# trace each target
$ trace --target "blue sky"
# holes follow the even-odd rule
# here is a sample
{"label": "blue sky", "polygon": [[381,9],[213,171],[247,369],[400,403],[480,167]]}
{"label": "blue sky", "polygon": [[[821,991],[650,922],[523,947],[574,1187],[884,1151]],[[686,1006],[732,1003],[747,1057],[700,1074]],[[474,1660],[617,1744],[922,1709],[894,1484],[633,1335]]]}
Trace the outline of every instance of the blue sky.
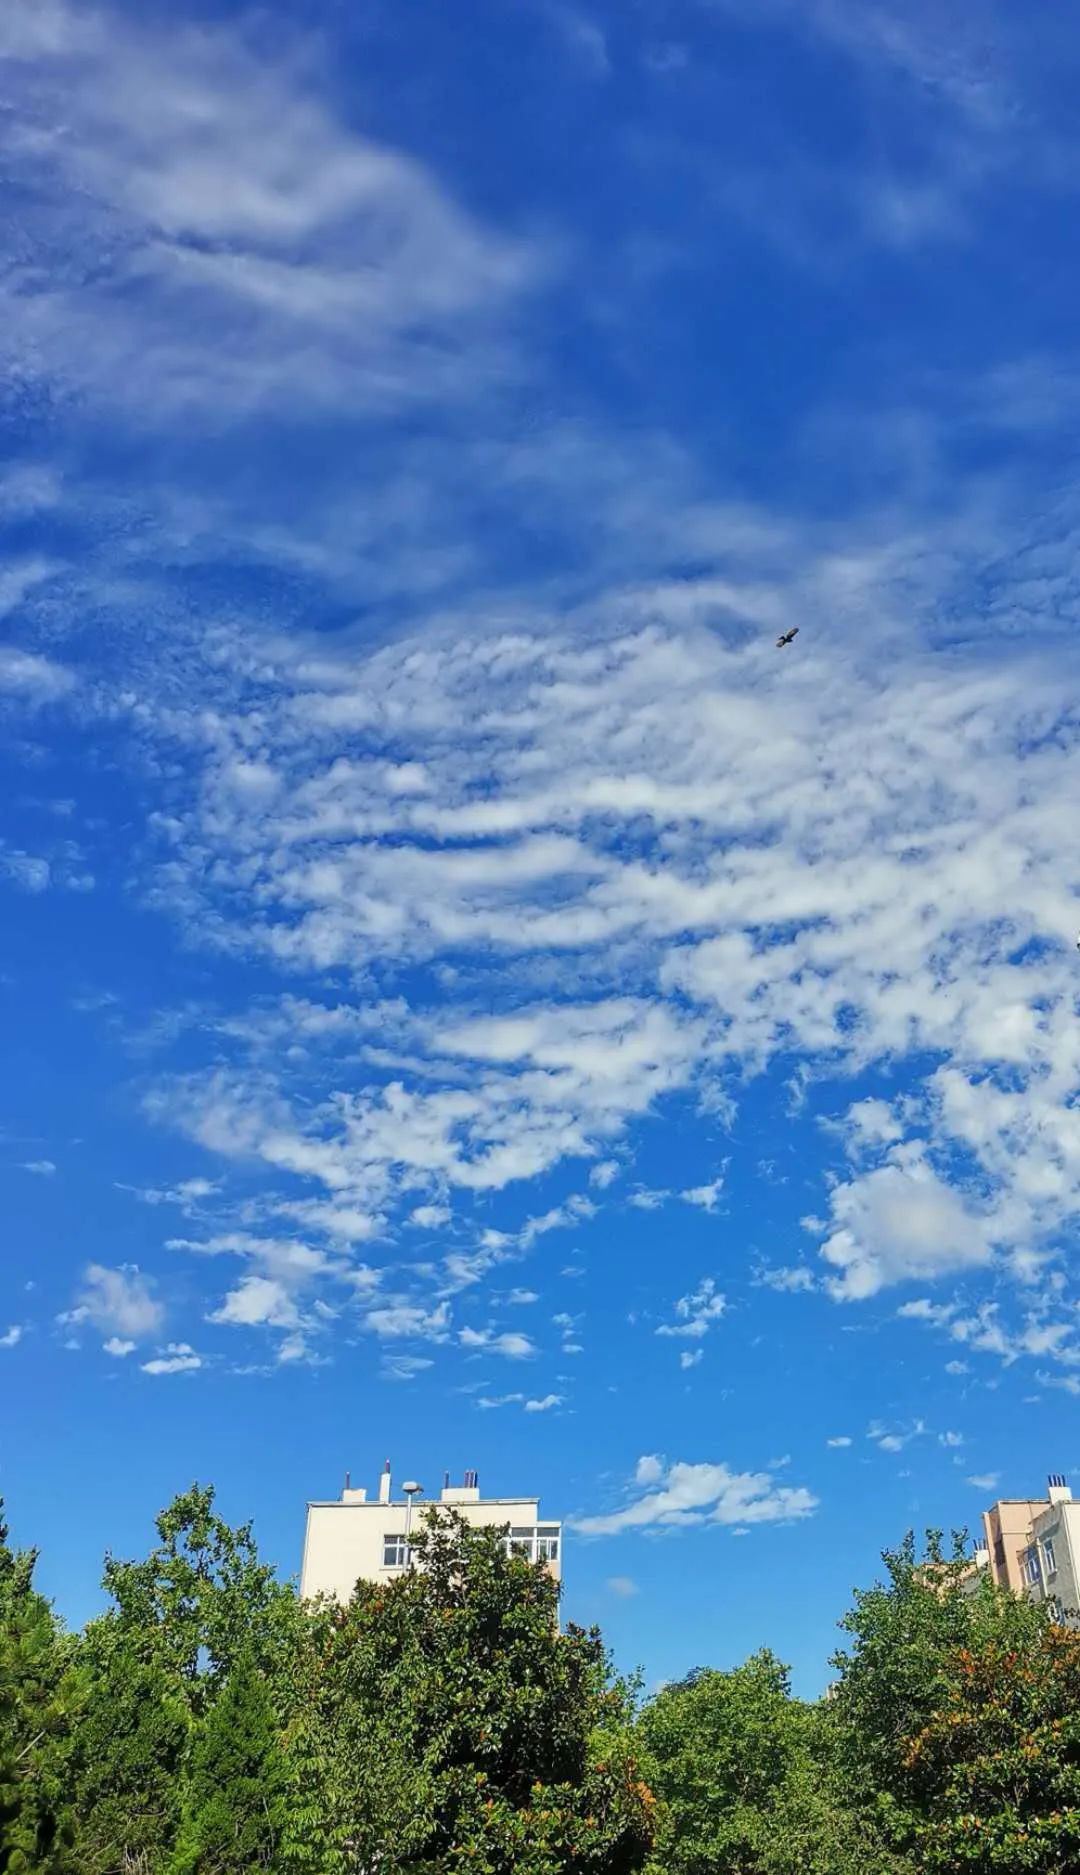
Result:
{"label": "blue sky", "polygon": [[304,1502],[393,1463],[431,1485],[472,1465],[489,1491],[534,1492],[569,1524],[567,1613],[603,1623],[624,1666],[642,1663],[649,1682],[771,1642],[815,1691],[851,1588],[909,1524],[968,1524],[986,1501],[1079,1465],[1080,1341],[1072,1247],[1080,1194],[1077,633],[1077,23],[1057,4],[925,6],[910,0],[663,0],[390,5],[90,7],[45,0],[0,18],[5,115],[0,434],[0,994],[3,1012],[0,1480],[17,1534],[42,1545],[42,1581],[72,1620],[96,1607],[102,1551],[144,1548],[155,1509],[197,1475],[287,1573],[298,1568]]}

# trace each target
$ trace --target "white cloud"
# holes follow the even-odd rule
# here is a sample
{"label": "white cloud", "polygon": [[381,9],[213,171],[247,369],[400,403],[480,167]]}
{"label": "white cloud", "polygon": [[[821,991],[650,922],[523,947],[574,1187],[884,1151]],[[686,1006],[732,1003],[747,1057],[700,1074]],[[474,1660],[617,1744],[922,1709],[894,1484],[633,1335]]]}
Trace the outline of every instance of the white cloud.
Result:
{"label": "white cloud", "polygon": [[638,1584],[631,1578],[627,1576],[612,1576],[607,1579],[605,1585],[610,1593],[621,1599],[633,1598],[640,1592]]}
{"label": "white cloud", "polygon": [[903,1138],[904,1128],[890,1104],[878,1098],[867,1098],[850,1105],[844,1118],[843,1127],[849,1154],[856,1159],[868,1150],[878,1150],[896,1143]]}
{"label": "white cloud", "polygon": [[116,1336],[112,1336],[103,1343],[103,1351],[114,1358],[123,1359],[135,1351],[137,1345],[135,1341]]}
{"label": "white cloud", "polygon": [[686,1371],[700,1364],[703,1359],[704,1350],[700,1348],[692,1350],[684,1350],[680,1353],[679,1360],[680,1369]]}
{"label": "white cloud", "polygon": [[828,1287],[838,1300],[864,1300],[889,1284],[937,1277],[984,1264],[991,1256],[992,1229],[986,1218],[969,1209],[962,1196],[939,1178],[922,1153],[912,1153],[901,1163],[891,1162],[834,1187],[830,1195],[831,1229],[820,1254],[837,1274],[828,1277]]}
{"label": "white cloud", "polygon": [[[234,436],[247,417],[410,412],[404,475],[392,439],[348,436],[348,489],[288,477],[288,513],[237,513],[217,486],[171,490],[149,558],[206,557],[230,530],[249,556],[327,574],[342,606],[355,586],[374,609],[431,576],[407,616],[436,620],[434,631],[280,638],[214,619],[208,660],[169,653],[167,683],[145,668],[108,704],[171,754],[157,899],[213,944],[332,979],[342,1005],[282,1026],[286,1046],[191,1080],[160,1107],[216,1154],[251,1160],[285,1183],[295,1223],[343,1242],[392,1235],[401,1216],[437,1230],[449,1191],[498,1192],[574,1161],[603,1193],[634,1121],[682,1090],[726,1114],[724,1082],[793,1054],[803,1095],[824,1062],[838,1074],[907,1059],[921,1079],[922,1160],[888,1156],[904,1139],[896,1111],[875,1099],[848,1109],[849,1175],[834,1193],[824,1267],[833,1297],[849,1302],[905,1280],[1043,1254],[1080,1209],[1074,983],[1076,747],[1056,658],[1042,659],[1030,625],[1069,612],[1051,568],[1011,575],[994,500],[982,486],[967,513],[844,515],[821,525],[711,501],[673,448],[590,435],[577,423],[534,439],[493,429],[483,390],[519,410],[506,326],[539,268],[535,249],[473,216],[415,160],[360,135],[313,67],[266,48],[250,28],[123,21],[51,0],[4,22],[22,62],[12,92],[15,176],[77,248],[14,272],[3,309],[5,361],[32,390],[44,358],[70,401],[140,427],[181,425],[187,454],[208,410]],[[814,0],[806,18],[852,55],[884,65],[971,126],[996,89],[936,25]],[[476,480],[488,536],[490,494],[507,490],[540,539],[589,533],[591,557],[574,558],[575,607],[555,572],[529,594],[492,592],[456,492]],[[900,245],[953,224],[941,188],[881,174],[843,186],[844,218]],[[375,973],[428,964],[444,971],[436,994],[417,969],[401,1023],[370,1020],[359,958]],[[844,180],[831,174],[769,191],[789,242]],[[0,685],[45,698],[71,686],[47,659],[0,653]],[[325,1076],[324,1098],[297,1097],[289,1050],[310,1061],[348,1034],[353,1057]],[[587,13],[553,3],[547,15],[599,72],[608,48]],[[414,439],[417,407],[478,411],[479,448],[467,433]],[[56,476],[2,483],[0,506],[52,505]],[[995,615],[1024,635],[1023,663],[982,650]],[[50,858],[20,851],[7,868],[28,890],[50,884]],[[772,658],[773,626],[802,619],[798,664]],[[958,624],[945,658],[923,655],[945,616]],[[363,458],[374,460],[385,499],[354,483]],[[124,531],[123,581],[129,584],[137,543]],[[545,1212],[510,1249],[536,1244]],[[712,1211],[707,1184],[680,1194]]]}
{"label": "white cloud", "polygon": [[20,1169],[37,1176],[48,1177],[55,1175],[57,1168],[53,1161],[45,1159],[22,1162]]}
{"label": "white cloud", "polygon": [[[35,704],[52,702],[67,695],[74,687],[74,677],[68,670],[43,656],[10,646],[0,648],[0,692],[17,696]],[[0,611],[5,609],[0,597]]]}
{"label": "white cloud", "polygon": [[160,1188],[153,1187],[143,1188],[122,1185],[117,1188],[129,1191],[142,1202],[152,1206],[166,1204],[176,1206],[189,1213],[196,1208],[201,1200],[211,1198],[218,1190],[217,1182],[201,1177],[192,1177],[172,1187]]}
{"label": "white cloud", "polygon": [[649,1212],[660,1209],[671,1196],[670,1191],[639,1186],[628,1195],[627,1202],[634,1208]]}
{"label": "white cloud", "polygon": [[819,1502],[807,1488],[779,1486],[770,1472],[736,1473],[725,1464],[677,1462],[663,1470],[653,1489],[613,1512],[571,1519],[572,1527],[583,1535],[608,1536],[630,1529],[668,1529],[708,1523],[729,1526],[795,1520],[813,1514]]}
{"label": "white cloud", "polygon": [[879,1422],[872,1422],[867,1431],[867,1437],[875,1443],[881,1451],[892,1455],[901,1453],[912,1441],[926,1435],[927,1429],[925,1422],[921,1418],[917,1418],[908,1425],[891,1429]]}
{"label": "white cloud", "polygon": [[756,1272],[755,1279],[758,1284],[782,1293],[792,1293],[812,1291],[817,1288],[819,1284],[812,1271],[803,1265],[763,1267]]}
{"label": "white cloud", "polygon": [[[934,1304],[927,1298],[918,1298],[898,1309],[899,1316],[922,1322],[973,1351],[996,1356],[1008,1367],[1025,1357],[1048,1358],[1068,1366],[1080,1364],[1080,1346],[1075,1318],[1057,1313],[1057,1298],[1052,1290],[1047,1296],[1035,1295],[1035,1306],[1027,1308],[1020,1321],[1012,1325],[1004,1319],[998,1302],[985,1301],[966,1311],[957,1303]],[[950,1360],[945,1370],[955,1375],[969,1371],[966,1362]]]}
{"label": "white cloud", "polygon": [[444,1302],[431,1310],[405,1302],[390,1302],[367,1311],[364,1320],[365,1329],[382,1339],[416,1338],[440,1341],[446,1339],[450,1323],[449,1307]]}
{"label": "white cloud", "polygon": [[538,1350],[528,1336],[517,1332],[503,1332],[495,1336],[490,1344],[494,1351],[508,1358],[515,1359],[523,1359],[532,1358]]}
{"label": "white cloud", "polygon": [[119,1337],[139,1341],[156,1332],[162,1325],[165,1313],[162,1303],[155,1297],[151,1280],[141,1274],[136,1266],[124,1265],[113,1269],[93,1262],[85,1268],[82,1286],[73,1307],[58,1318],[61,1325],[77,1326],[88,1322],[107,1338]]}
{"label": "white cloud", "polygon": [[430,1358],[397,1354],[384,1356],[381,1370],[385,1378],[396,1381],[407,1382],[414,1380],[422,1373],[430,1369],[434,1363]]}
{"label": "white cloud", "polygon": [[712,1213],[716,1210],[724,1183],[723,1175],[719,1175],[710,1182],[683,1190],[680,1195],[684,1201]]}
{"label": "white cloud", "polygon": [[726,1312],[728,1305],[725,1296],[718,1291],[714,1277],[705,1277],[695,1290],[677,1300],[675,1306],[676,1322],[659,1326],[654,1332],[659,1336],[701,1340],[708,1334],[711,1328]]}
{"label": "white cloud", "polygon": [[[5,300],[6,348],[33,373],[35,335],[56,373],[144,422],[216,405],[239,416],[261,408],[385,409],[475,391],[499,371],[500,349],[490,317],[532,281],[539,256],[488,232],[445,194],[419,163],[353,132],[295,67],[238,29],[158,27],[146,16],[122,21],[54,4],[57,31],[22,51],[11,157],[23,185],[63,204],[65,183],[84,206],[75,256],[99,251],[103,265],[76,290],[60,265],[15,284]],[[42,138],[40,123],[64,123],[63,138]],[[468,333],[490,338],[486,370],[482,345],[463,345]]]}
{"label": "white cloud", "polygon": [[606,1189],[620,1176],[622,1168],[618,1161],[612,1160],[604,1160],[593,1167],[589,1175],[590,1183],[601,1190]]}
{"label": "white cloud", "polygon": [[298,1328],[300,1320],[294,1298],[283,1281],[267,1276],[247,1275],[229,1292],[217,1309],[211,1312],[207,1319],[214,1324],[236,1326],[264,1326],[289,1329]]}
{"label": "white cloud", "polygon": [[[359,953],[385,968],[436,966],[440,993],[395,1016],[371,1015],[381,1074],[328,1075],[328,1098],[301,1103],[265,1057],[170,1090],[160,1108],[215,1153],[254,1160],[283,1179],[308,1181],[390,1234],[398,1211],[422,1216],[448,1192],[495,1193],[577,1159],[598,1195],[621,1164],[612,1154],[637,1120],[675,1092],[714,1098],[723,1078],[792,1054],[835,1075],[907,1059],[920,1079],[909,1103],[856,1100],[840,1126],[852,1159],[829,1195],[819,1280],[836,1301],[853,1302],[899,1285],[1030,1259],[1080,1212],[1079,1051],[1071,1004],[1076,916],[1066,881],[1080,841],[1062,808],[1078,758],[1064,730],[1030,747],[1029,724],[1059,720],[1054,672],[1032,658],[1018,678],[972,651],[940,673],[913,646],[907,598],[898,621],[893,581],[928,564],[925,540],[862,539],[857,553],[771,517],[710,514],[741,575],[628,589],[602,597],[566,631],[471,632],[458,621],[441,635],[279,663],[259,665],[259,734],[282,788],[239,806],[226,780],[237,753],[230,734],[203,756],[198,789],[176,815],[169,888],[187,918],[207,918],[215,941],[320,973],[344,970]],[[835,639],[813,645],[821,680],[793,688],[755,634],[787,614],[796,588],[807,630],[827,618]],[[384,753],[363,754],[352,734],[382,697],[423,787],[388,789]],[[564,1200],[500,1237],[492,1255],[537,1247],[546,1230],[588,1222]],[[360,1031],[360,990],[304,1028],[305,1049]],[[799,1265],[758,1274],[771,1287],[812,1290],[814,1272]],[[744,624],[728,641],[702,623],[719,604]],[[870,621],[889,668],[856,653]],[[491,1266],[464,1262],[447,1273],[479,1282]],[[213,880],[186,855],[213,851]],[[559,957],[559,997],[550,994],[552,951]]]}
{"label": "white cloud", "polygon": [[541,1398],[529,1398],[524,1403],[524,1411],[528,1413],[543,1413],[563,1405],[563,1396],[553,1393],[549,1393]]}
{"label": "white cloud", "polygon": [[425,1229],[439,1229],[450,1222],[452,1215],[450,1207],[439,1204],[424,1204],[414,1208],[409,1217],[408,1222],[417,1227]]}
{"label": "white cloud", "polygon": [[37,894],[46,891],[52,882],[52,873],[49,861],[43,857],[0,845],[0,872],[8,877],[19,889],[32,894]]}
{"label": "white cloud", "polygon": [[538,1352],[535,1345],[527,1335],[511,1331],[497,1332],[489,1328],[478,1330],[465,1326],[458,1332],[461,1345],[469,1349],[483,1349],[511,1359],[530,1359]]}
{"label": "white cloud", "polygon": [[989,1491],[995,1489],[999,1482],[1000,1474],[993,1472],[974,1474],[968,1477],[966,1481],[970,1485],[982,1491]]}
{"label": "white cloud", "polygon": [[196,1371],[202,1367],[203,1361],[190,1345],[181,1342],[168,1344],[163,1354],[141,1364],[141,1371],[155,1377]]}
{"label": "white cloud", "polygon": [[659,1482],[665,1472],[665,1460],[657,1454],[639,1456],[634,1473],[634,1483],[639,1486],[651,1486]]}
{"label": "white cloud", "polygon": [[851,1437],[846,1435],[840,1435],[835,1437],[831,1437],[827,1439],[826,1444],[829,1448],[836,1449],[846,1449],[851,1447],[853,1442]]}
{"label": "white cloud", "polygon": [[286,1335],[277,1346],[276,1359],[279,1365],[322,1365],[325,1358],[315,1353],[303,1330],[296,1330]]}
{"label": "white cloud", "polygon": [[12,1349],[22,1340],[24,1331],[21,1326],[13,1324],[0,1335],[0,1349]]}

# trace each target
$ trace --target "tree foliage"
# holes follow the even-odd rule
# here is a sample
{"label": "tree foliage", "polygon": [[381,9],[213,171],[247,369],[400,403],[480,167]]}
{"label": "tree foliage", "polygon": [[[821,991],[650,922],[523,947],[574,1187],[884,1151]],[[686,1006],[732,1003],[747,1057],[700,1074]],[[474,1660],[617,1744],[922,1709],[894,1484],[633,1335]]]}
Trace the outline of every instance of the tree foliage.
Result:
{"label": "tree foliage", "polygon": [[1058,1875],[1080,1868],[1080,1635],[1054,1623],[1045,1607],[1028,1603],[987,1581],[973,1585],[957,1541],[947,1556],[937,1533],[929,1533],[926,1559],[919,1563],[911,1539],[885,1557],[888,1581],[861,1595],[843,1624],[855,1643],[836,1659],[841,1674],[834,1707],[846,1770],[877,1827],[921,1871],[1022,1872]]}
{"label": "tree foliage", "polygon": [[860,1875],[1073,1875],[1080,1867],[1080,1634],[1053,1624],[1046,1611],[972,1578],[961,1551],[931,1533],[921,1557],[910,1537],[884,1557],[885,1579],[855,1596],[829,1697],[811,1704],[793,1697],[785,1667],[766,1651],[730,1671],[697,1670],[638,1709],[634,1689],[613,1672],[598,1631],[558,1625],[558,1590],[545,1568],[508,1553],[500,1531],[471,1529],[458,1515],[434,1512],[414,1543],[415,1565],[386,1583],[359,1583],[349,1604],[301,1603],[259,1558],[250,1532],[221,1520],[211,1491],[194,1487],[163,1512],[146,1558],[105,1563],[110,1606],[78,1635],[65,1634],[33,1582],[34,1554],[14,1551],[0,1519],[0,1875],[511,1875]]}
{"label": "tree foliage", "polygon": [[78,1636],[65,1636],[32,1584],[33,1557],[14,1555],[0,1526],[0,1875],[244,1875],[259,1870],[308,1875],[474,1870],[480,1875],[633,1875],[650,1847],[653,1800],[637,1773],[630,1742],[631,1697],[611,1673],[598,1633],[557,1627],[557,1588],[545,1568],[507,1555],[499,1532],[470,1530],[458,1516],[438,1516],[413,1545],[419,1563],[385,1588],[361,1583],[350,1605],[302,1604],[258,1558],[249,1528],[233,1529],[217,1515],[212,1492],[194,1486],[158,1518],[156,1546],[142,1560],[105,1562],[110,1606]]}
{"label": "tree foliage", "polygon": [[639,1730],[653,1785],[664,1806],[655,1870],[670,1875],[783,1875],[796,1869],[808,1875],[871,1875],[874,1865],[864,1838],[837,1787],[833,1730],[828,1712],[791,1698],[787,1669],[770,1653],[762,1650],[733,1671],[697,1670],[680,1683],[665,1688],[642,1712]]}
{"label": "tree foliage", "polygon": [[302,1755],[319,1769],[338,1867],[492,1872],[630,1871],[640,1866],[651,1840],[651,1793],[641,1784],[629,1747],[630,1706],[626,1690],[612,1679],[598,1633],[557,1627],[557,1587],[543,1567],[507,1555],[496,1530],[471,1530],[458,1515],[441,1515],[413,1543],[419,1565],[388,1586],[360,1583],[351,1604],[329,1620],[300,1726]]}
{"label": "tree foliage", "polygon": [[57,1875],[76,1867],[69,1854],[75,1828],[64,1777],[65,1748],[79,1692],[69,1649],[47,1602],[33,1587],[34,1552],[16,1552],[10,1545],[0,1499],[0,1872],[4,1875]]}

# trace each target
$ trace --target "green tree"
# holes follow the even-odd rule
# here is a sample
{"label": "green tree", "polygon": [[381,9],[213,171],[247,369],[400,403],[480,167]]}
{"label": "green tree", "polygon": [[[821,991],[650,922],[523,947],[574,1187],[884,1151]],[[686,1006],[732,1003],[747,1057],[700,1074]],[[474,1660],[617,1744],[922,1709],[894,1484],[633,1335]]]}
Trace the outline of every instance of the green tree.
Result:
{"label": "green tree", "polygon": [[245,1656],[240,1656],[193,1736],[186,1770],[184,1814],[169,1875],[246,1875],[247,1871],[272,1868],[285,1817],[287,1777],[275,1712],[266,1681]]}
{"label": "green tree", "polygon": [[276,1678],[291,1649],[297,1604],[292,1590],[277,1581],[272,1566],[260,1562],[250,1525],[233,1528],[215,1513],[213,1488],[195,1485],[180,1496],[155,1520],[159,1543],[142,1561],[105,1560],[104,1585],[113,1601],[117,1624],[138,1646],[144,1658],[160,1662],[180,1678],[194,1715],[205,1709],[241,1654]]}
{"label": "green tree", "polygon": [[660,1692],[640,1714],[638,1733],[650,1781],[663,1805],[660,1838],[652,1866],[668,1875],[783,1875],[796,1870],[817,1875],[869,1875],[868,1850],[842,1800],[833,1771],[832,1735],[826,1714],[791,1697],[787,1669],[766,1649],[732,1671],[700,1670]]}
{"label": "green tree", "polygon": [[110,1611],[86,1629],[81,1650],[86,1689],[72,1762],[72,1788],[79,1819],[78,1840],[80,1875],[113,1875],[117,1869],[155,1875],[166,1869],[180,1823],[183,1768],[191,1720],[183,1683],[175,1670],[146,1652]]}
{"label": "green tree", "polygon": [[141,1875],[158,1875],[169,1868],[183,1817],[188,1816],[187,1781],[198,1760],[202,1720],[212,1711],[239,1660],[264,1677],[275,1720],[283,1718],[292,1697],[291,1666],[299,1612],[295,1596],[259,1561],[249,1526],[233,1529],[215,1513],[213,1491],[193,1486],[157,1518],[158,1544],[141,1561],[106,1560],[104,1582],[114,1605],[86,1628],[81,1650],[87,1688],[73,1769],[81,1864],[87,1875],[111,1875],[116,1868],[138,1869]]}
{"label": "green tree", "polygon": [[1080,1867],[1080,1636],[1043,1620],[1023,1635],[977,1632],[971,1646],[953,1651],[945,1664],[943,1697],[928,1721],[907,1743],[903,1768],[918,1781],[917,1862],[926,1871],[970,1870],[972,1875],[993,1875],[997,1871],[1039,1871],[1041,1875],[1063,1875]]}
{"label": "green tree", "polygon": [[919,1870],[1057,1874],[1080,1867],[1080,1638],[1052,1624],[1048,1613],[986,1580],[974,1584],[958,1538],[947,1554],[937,1533],[929,1532],[925,1560],[918,1559],[912,1537],[884,1557],[888,1579],[859,1595],[843,1624],[854,1644],[835,1661],[841,1673],[832,1703],[846,1778],[866,1820]]}
{"label": "green tree", "polygon": [[970,1586],[962,1533],[956,1533],[947,1552],[939,1532],[927,1532],[925,1557],[920,1561],[911,1532],[897,1549],[883,1552],[887,1580],[855,1593],[854,1605],[839,1624],[852,1638],[853,1646],[836,1654],[832,1663],[840,1675],[833,1690],[840,1748],[845,1760],[845,1773],[853,1793],[887,1817],[894,1807],[904,1808],[915,1793],[915,1781],[903,1769],[906,1741],[930,1716],[943,1693],[943,1666],[951,1651],[968,1643],[972,1635],[976,1601],[967,1591]]}
{"label": "green tree", "polygon": [[316,1864],[292,1817],[286,1845],[287,1865],[333,1875],[340,1870],[475,1870],[480,1875],[622,1874],[640,1868],[650,1845],[652,1797],[638,1777],[629,1742],[628,1691],[612,1678],[598,1633],[557,1627],[558,1588],[544,1567],[507,1555],[498,1531],[471,1529],[457,1516],[434,1513],[413,1546],[419,1563],[388,1587],[361,1583],[349,1607],[317,1616],[317,1668],[290,1747],[309,1793],[317,1777],[324,1846]]}
{"label": "green tree", "polygon": [[35,1552],[16,1552],[10,1545],[0,1499],[0,1870],[3,1875],[54,1875],[74,1867],[70,1852],[74,1826],[66,1790],[65,1763],[72,1719],[78,1704],[78,1679],[73,1667],[71,1642],[60,1632],[50,1605],[33,1587]]}

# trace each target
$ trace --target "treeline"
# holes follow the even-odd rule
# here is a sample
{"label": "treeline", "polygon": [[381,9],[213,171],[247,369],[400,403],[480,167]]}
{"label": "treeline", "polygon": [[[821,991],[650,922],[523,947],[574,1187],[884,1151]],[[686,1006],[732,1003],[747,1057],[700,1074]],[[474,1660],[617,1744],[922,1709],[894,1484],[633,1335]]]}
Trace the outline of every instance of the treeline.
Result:
{"label": "treeline", "polygon": [[14,1552],[0,1520],[0,1875],[293,1875],[394,1875],[408,1870],[491,1875],[893,1875],[1080,1871],[1080,1638],[988,1583],[969,1595],[958,1556],[917,1560],[911,1541],[886,1558],[885,1582],[856,1595],[830,1696],[813,1705],[792,1698],[784,1668],[766,1652],[731,1672],[701,1670],[646,1701],[612,1669],[598,1631],[557,1627],[557,1589],[542,1567],[505,1554],[497,1532],[471,1530],[453,1513],[436,1514],[416,1545],[422,1564],[386,1585],[361,1584],[348,1607],[302,1603],[258,1558],[249,1528],[232,1529],[216,1515],[212,1491],[193,1488],[158,1519],[158,1543],[143,1561],[106,1563],[109,1609],[78,1634],[65,1633],[33,1583],[33,1554]]}

